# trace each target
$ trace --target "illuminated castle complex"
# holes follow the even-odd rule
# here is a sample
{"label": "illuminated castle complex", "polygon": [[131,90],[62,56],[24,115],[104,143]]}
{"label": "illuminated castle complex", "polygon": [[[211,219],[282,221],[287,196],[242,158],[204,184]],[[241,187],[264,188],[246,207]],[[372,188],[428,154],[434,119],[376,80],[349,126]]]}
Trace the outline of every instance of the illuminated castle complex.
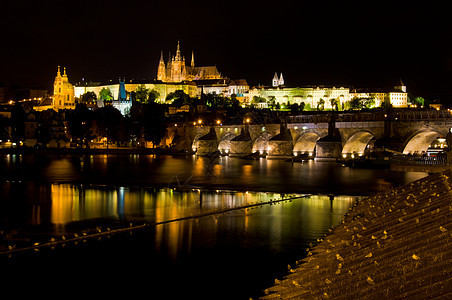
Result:
{"label": "illuminated castle complex", "polygon": [[178,42],[175,56],[169,55],[166,65],[163,56],[163,52],[162,50],[158,68],[157,76],[157,80],[164,82],[175,82],[190,81],[210,79],[224,79],[215,66],[211,66],[195,67],[194,58],[194,53],[192,52],[191,64],[188,66],[185,62],[185,58],[181,54],[179,42]]}

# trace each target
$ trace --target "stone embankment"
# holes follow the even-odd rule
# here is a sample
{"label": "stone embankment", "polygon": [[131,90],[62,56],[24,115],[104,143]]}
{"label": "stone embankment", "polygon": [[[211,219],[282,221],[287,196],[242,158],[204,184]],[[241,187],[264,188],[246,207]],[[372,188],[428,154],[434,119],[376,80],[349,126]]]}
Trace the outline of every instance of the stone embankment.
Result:
{"label": "stone embankment", "polygon": [[327,236],[312,248],[306,249],[307,256],[292,267],[288,266],[288,275],[281,279],[275,279],[275,284],[264,291],[263,299],[422,299],[430,298],[452,299],[452,173],[451,170],[435,174],[405,186],[394,189],[360,201]]}

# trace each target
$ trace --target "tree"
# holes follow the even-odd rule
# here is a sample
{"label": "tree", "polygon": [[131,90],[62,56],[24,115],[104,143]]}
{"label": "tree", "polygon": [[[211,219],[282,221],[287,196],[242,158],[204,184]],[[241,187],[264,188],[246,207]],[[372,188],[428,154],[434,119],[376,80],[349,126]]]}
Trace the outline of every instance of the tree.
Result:
{"label": "tree", "polygon": [[324,109],[325,100],[321,99],[318,101],[317,108],[317,110],[321,111],[325,110]]}
{"label": "tree", "polygon": [[339,110],[338,105],[338,101],[339,103],[338,99],[332,98],[331,100],[330,98],[330,103],[333,111],[335,109],[337,111]]}
{"label": "tree", "polygon": [[362,107],[361,101],[360,98],[356,97],[355,97],[349,101],[349,108],[352,109],[361,109]]}
{"label": "tree", "polygon": [[99,99],[100,99],[104,102],[111,102],[113,100],[113,96],[110,89],[108,88],[102,88],[100,92],[99,93]]}
{"label": "tree", "polygon": [[[257,96],[253,96],[253,100],[252,98],[251,103],[262,103],[266,102],[266,99],[263,97]],[[274,101],[274,98],[271,99]]]}
{"label": "tree", "polygon": [[96,110],[96,121],[98,128],[99,132],[102,137],[107,137],[107,149],[108,147],[108,142],[111,141],[116,142],[119,138],[119,131],[121,122],[123,117],[120,111],[116,108],[112,106],[105,106]]}
{"label": "tree", "polygon": [[168,94],[166,98],[166,101],[173,101],[171,102],[175,105],[181,106],[187,104],[191,106],[192,106],[193,99],[187,94],[182,90],[175,90],[177,91]]}
{"label": "tree", "polygon": [[288,105],[290,109],[292,114],[298,114],[300,111],[299,105],[296,103],[292,104],[290,104]]}
{"label": "tree", "polygon": [[159,92],[155,90],[151,90],[149,93],[148,97],[148,101],[145,103],[154,103],[160,96]]}
{"label": "tree", "polygon": [[375,103],[375,99],[372,97],[365,97],[361,98],[355,97],[349,102],[350,109],[360,110],[366,108],[371,108]]}
{"label": "tree", "polygon": [[72,137],[72,141],[76,144],[77,147],[85,145],[86,147],[90,140],[94,138],[91,127],[94,117],[94,112],[89,110],[86,105],[87,104],[81,103],[83,104],[77,104],[74,110],[70,111],[68,116],[69,122],[69,131]]}
{"label": "tree", "polygon": [[131,128],[131,135],[139,138],[144,137],[144,139],[148,141],[152,141],[153,145],[158,145],[165,134],[166,130],[165,114],[163,105],[154,102],[146,104],[137,103],[133,105],[130,112],[131,120],[133,120]]}
{"label": "tree", "polygon": [[134,95],[134,99],[135,101],[140,103],[144,103],[148,102],[150,90],[143,84],[140,84],[135,91]]}
{"label": "tree", "polygon": [[95,102],[97,99],[97,97],[95,93],[91,91],[88,91],[81,95],[81,103],[85,103],[86,104]]}
{"label": "tree", "polygon": [[385,110],[391,110],[393,109],[393,105],[388,101],[382,101],[380,105],[381,108]]}
{"label": "tree", "polygon": [[365,97],[367,98],[362,98],[362,108],[370,108],[374,106],[375,104],[375,98],[373,97]]}
{"label": "tree", "polygon": [[306,106],[305,102],[300,102],[299,106],[299,110],[302,111],[304,110]]}
{"label": "tree", "polygon": [[423,106],[424,106],[425,100],[423,97],[416,97],[414,103],[415,101],[415,105],[419,108]]}

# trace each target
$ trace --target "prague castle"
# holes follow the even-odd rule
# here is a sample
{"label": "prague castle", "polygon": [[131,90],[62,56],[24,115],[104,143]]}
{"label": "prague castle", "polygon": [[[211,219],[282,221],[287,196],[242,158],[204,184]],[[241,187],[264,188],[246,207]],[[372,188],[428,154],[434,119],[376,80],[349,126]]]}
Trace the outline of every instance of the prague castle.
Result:
{"label": "prague castle", "polygon": [[[69,82],[65,67],[62,75],[59,66],[54,82],[54,92],[53,97],[47,99],[34,108],[38,110],[53,109],[75,109],[76,99],[88,92],[94,92],[98,98],[102,89],[108,89],[113,97],[112,105],[120,110],[122,114],[126,114],[132,104],[131,94],[141,85],[150,90],[156,91],[159,95],[156,101],[165,104],[167,95],[178,90],[182,90],[191,97],[200,97],[202,93],[207,94],[211,93],[228,97],[235,95],[242,105],[252,104],[262,108],[268,107],[270,103],[283,105],[304,103],[306,109],[318,109],[321,104],[326,109],[343,108],[345,103],[355,98],[372,98],[376,100],[374,106],[380,106],[383,102],[391,104],[395,107],[408,107],[406,87],[401,81],[390,91],[351,90],[346,87],[304,86],[286,86],[282,74],[275,73],[271,82],[271,86],[261,86],[250,88],[245,79],[232,80],[222,75],[215,66],[195,66],[194,54],[192,51],[190,65],[186,64],[185,58],[181,53],[180,44],[178,41],[175,56],[170,55],[165,63],[162,50],[157,70],[157,75],[156,79],[146,81],[122,80],[116,82],[100,83],[84,82],[74,85]],[[98,102],[98,107],[103,106],[103,102]]]}
{"label": "prague castle", "polygon": [[190,66],[186,65],[185,58],[181,55],[180,46],[179,42],[178,42],[175,56],[169,55],[166,65],[163,56],[163,52],[162,50],[157,73],[157,80],[164,82],[175,82],[190,81],[210,79],[224,79],[215,66],[211,66],[195,67],[194,57],[194,53],[192,52],[191,62]]}

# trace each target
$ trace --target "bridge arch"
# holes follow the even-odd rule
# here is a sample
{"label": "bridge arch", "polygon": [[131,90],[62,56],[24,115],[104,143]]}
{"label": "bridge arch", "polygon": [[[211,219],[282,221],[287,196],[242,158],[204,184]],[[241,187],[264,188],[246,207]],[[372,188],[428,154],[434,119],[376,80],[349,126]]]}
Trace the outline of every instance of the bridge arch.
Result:
{"label": "bridge arch", "polygon": [[424,131],[417,132],[409,137],[406,141],[403,148],[403,154],[410,154],[426,152],[434,140],[443,135],[439,132],[434,130],[422,130]]}
{"label": "bridge arch", "polygon": [[218,150],[225,153],[229,153],[229,152],[231,148],[231,140],[236,137],[237,137],[237,135],[231,132],[226,132],[228,133],[225,133],[219,142],[218,146]]}
{"label": "bridge arch", "polygon": [[351,135],[346,142],[343,147],[342,153],[343,155],[354,154],[363,155],[365,151],[366,147],[373,138],[375,138],[374,134],[370,132],[366,131],[360,131]]}
{"label": "bridge arch", "polygon": [[302,154],[306,154],[313,155],[315,148],[317,140],[320,139],[320,135],[316,133],[312,132],[307,132],[303,134],[297,139],[297,140],[294,145],[293,151],[294,155]]}
{"label": "bridge arch", "polygon": [[199,133],[197,134],[196,134],[193,140],[191,148],[192,148],[192,151],[196,152],[198,148],[198,139],[205,135],[205,133]]}
{"label": "bridge arch", "polygon": [[266,131],[265,131],[261,133],[255,140],[252,147],[252,153],[254,153],[259,152],[260,154],[267,153],[268,151],[268,141],[272,138],[272,134]]}

